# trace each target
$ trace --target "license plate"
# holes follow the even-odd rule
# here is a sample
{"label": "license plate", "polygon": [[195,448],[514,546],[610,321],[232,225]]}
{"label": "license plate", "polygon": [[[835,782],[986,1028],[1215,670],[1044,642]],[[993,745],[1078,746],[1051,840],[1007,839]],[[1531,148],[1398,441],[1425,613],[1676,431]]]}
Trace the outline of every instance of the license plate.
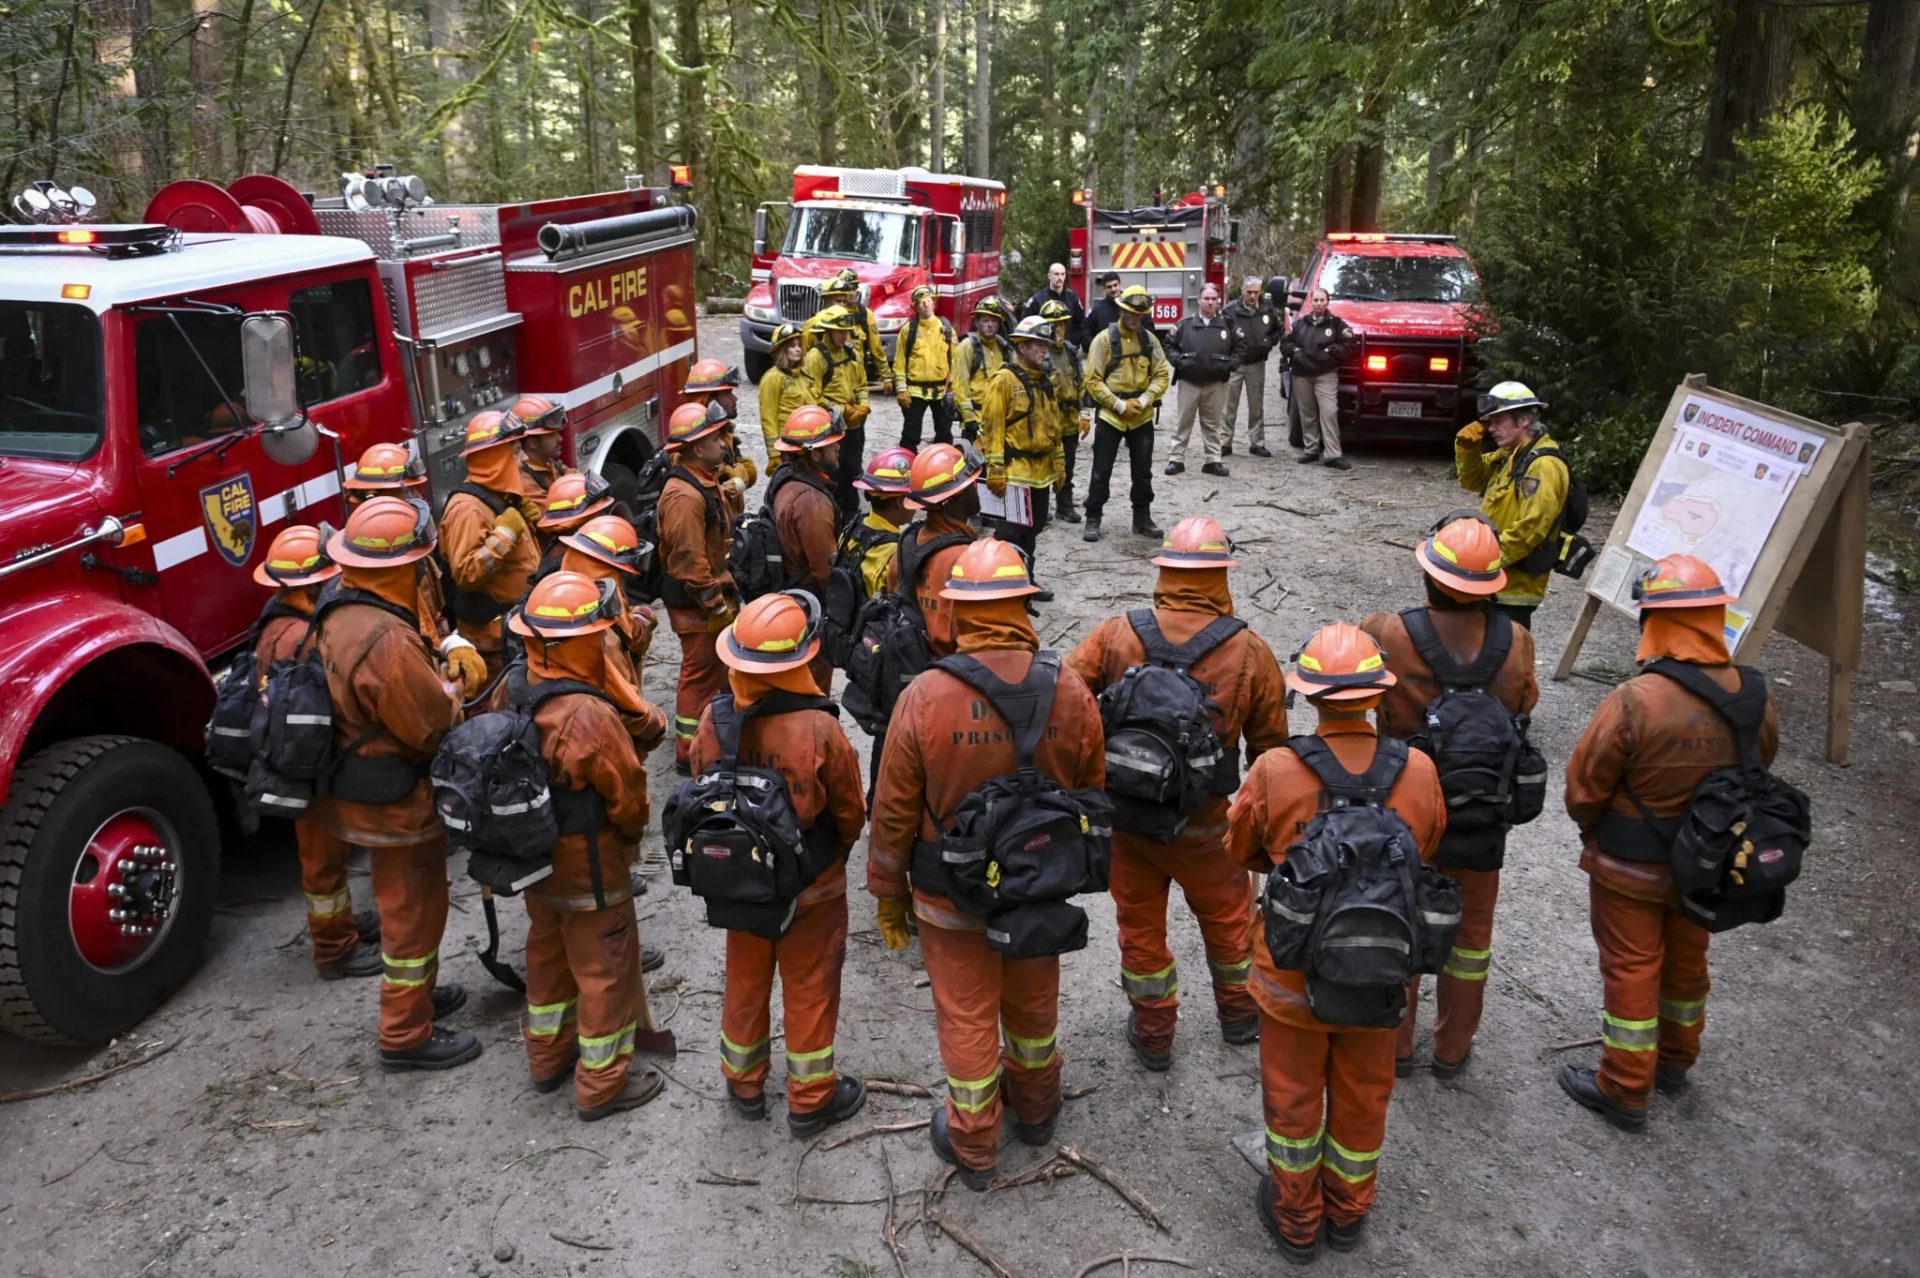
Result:
{"label": "license plate", "polygon": [[1419,418],[1422,414],[1422,404],[1417,401],[1389,401],[1387,405],[1387,416],[1391,418]]}

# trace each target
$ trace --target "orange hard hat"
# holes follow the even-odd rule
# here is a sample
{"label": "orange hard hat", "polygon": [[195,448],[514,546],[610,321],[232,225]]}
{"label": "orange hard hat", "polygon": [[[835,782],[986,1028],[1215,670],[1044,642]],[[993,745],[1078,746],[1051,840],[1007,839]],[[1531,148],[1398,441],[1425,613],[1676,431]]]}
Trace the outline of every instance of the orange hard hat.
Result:
{"label": "orange hard hat", "polygon": [[273,539],[263,560],[252,574],[257,582],[270,587],[291,588],[315,584],[337,576],[340,570],[327,555],[322,530],[312,525],[294,525],[282,530]]}
{"label": "orange hard hat", "polygon": [[855,488],[883,497],[904,496],[910,491],[910,474],[915,455],[913,451],[903,446],[891,446],[880,451],[866,464],[863,474],[852,482]]}
{"label": "orange hard hat", "polygon": [[1353,624],[1338,621],[1319,630],[1295,657],[1295,668],[1284,675],[1287,686],[1313,700],[1336,702],[1359,700],[1376,696],[1398,681],[1387,668],[1383,651],[1373,637]]}
{"label": "orange hard hat", "polygon": [[732,624],[723,631],[718,641],[718,654],[724,665],[747,672],[776,673],[804,666],[818,654],[821,611],[817,598],[805,590],[790,590],[761,596],[746,605]]}
{"label": "orange hard hat", "polygon": [[370,498],[351,512],[343,529],[328,540],[327,551],[332,560],[340,565],[369,568],[388,568],[412,563],[432,553],[437,536],[430,507],[420,499],[381,495]]}
{"label": "orange hard hat", "polygon": [[1497,530],[1490,520],[1476,512],[1457,512],[1443,517],[1416,550],[1416,559],[1425,574],[1448,588],[1467,595],[1488,596],[1495,594],[1506,585],[1507,577],[1502,566],[1503,556]]}
{"label": "orange hard hat", "polygon": [[974,541],[963,550],[952,568],[949,579],[940,593],[942,598],[958,601],[975,601],[1023,597],[1037,593],[1039,588],[1032,583],[1025,555],[1013,544],[988,537]]}
{"label": "orange hard hat", "polygon": [[973,447],[962,449],[950,444],[935,443],[919,451],[912,462],[909,479],[911,504],[922,508],[942,502],[976,482],[985,469],[985,458]]}
{"label": "orange hard hat", "polygon": [[476,414],[468,421],[465,433],[465,445],[461,456],[469,456],[486,449],[510,443],[523,435],[526,428],[519,419],[496,410],[488,410]]}
{"label": "orange hard hat", "polygon": [[794,410],[783,425],[776,446],[780,452],[802,452],[820,448],[841,440],[845,433],[843,420],[839,414],[819,405],[807,404]]}
{"label": "orange hard hat", "polygon": [[571,472],[556,479],[548,488],[546,512],[536,525],[543,530],[570,529],[590,517],[609,509],[613,503],[610,485],[602,475],[590,472]]}
{"label": "orange hard hat", "polygon": [[687,380],[682,389],[683,396],[714,393],[737,388],[743,380],[739,370],[717,359],[703,359],[693,364],[688,372]]}
{"label": "orange hard hat", "polygon": [[669,418],[666,441],[669,448],[689,444],[714,433],[726,426],[728,420],[723,414],[716,416],[709,413],[707,405],[696,401],[687,401],[678,406]]}
{"label": "orange hard hat", "polygon": [[1703,560],[1689,554],[1672,554],[1661,559],[1633,585],[1632,597],[1637,607],[1643,609],[1691,608],[1731,604],[1738,598],[1726,590],[1716,571]]}
{"label": "orange hard hat", "polygon": [[351,476],[343,481],[343,486],[353,490],[399,491],[409,487],[424,486],[427,482],[423,467],[415,461],[404,444],[380,443],[368,447],[361,455]]}
{"label": "orange hard hat", "polygon": [[621,610],[622,592],[617,582],[597,580],[580,573],[562,570],[544,577],[533,586],[523,604],[511,613],[507,622],[510,629],[523,636],[551,639],[564,639],[595,633],[613,625]]}
{"label": "orange hard hat", "polygon": [[1179,569],[1225,568],[1238,565],[1232,541],[1216,521],[1207,516],[1192,516],[1178,522],[1165,537],[1160,553],[1150,561],[1157,566]]}
{"label": "orange hard hat", "polygon": [[628,573],[637,574],[643,570],[655,547],[641,539],[630,522],[621,516],[602,514],[589,519],[577,530],[559,538],[563,545]]}
{"label": "orange hard hat", "polygon": [[529,394],[520,396],[509,409],[510,415],[523,424],[528,435],[557,433],[565,421],[565,408],[542,396]]}

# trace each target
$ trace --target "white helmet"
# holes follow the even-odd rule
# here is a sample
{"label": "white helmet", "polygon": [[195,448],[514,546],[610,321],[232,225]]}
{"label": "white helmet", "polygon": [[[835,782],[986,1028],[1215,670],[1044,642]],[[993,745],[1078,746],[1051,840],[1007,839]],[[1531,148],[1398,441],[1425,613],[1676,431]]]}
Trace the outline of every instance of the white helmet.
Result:
{"label": "white helmet", "polygon": [[1506,381],[1496,385],[1489,391],[1480,395],[1477,406],[1479,417],[1483,420],[1497,413],[1533,408],[1542,409],[1548,405],[1538,398],[1530,388],[1518,381]]}

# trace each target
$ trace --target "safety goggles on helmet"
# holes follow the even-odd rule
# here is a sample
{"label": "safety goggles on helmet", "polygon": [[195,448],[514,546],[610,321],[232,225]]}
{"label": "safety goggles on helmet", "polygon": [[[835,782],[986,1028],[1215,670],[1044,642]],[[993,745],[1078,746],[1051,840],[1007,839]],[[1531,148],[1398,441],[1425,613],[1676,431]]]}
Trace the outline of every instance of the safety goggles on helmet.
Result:
{"label": "safety goggles on helmet", "polygon": [[617,581],[609,578],[592,578],[574,572],[557,572],[537,583],[524,602],[509,615],[507,625],[516,633],[529,638],[562,639],[595,633],[613,625],[624,609],[624,592]]}
{"label": "safety goggles on helmet", "polygon": [[512,405],[508,415],[521,423],[525,435],[556,434],[564,425],[566,411],[564,405],[554,403],[543,396],[523,395]]}
{"label": "safety goggles on helmet", "polygon": [[723,409],[717,415],[712,411],[718,405],[687,401],[678,406],[669,418],[666,443],[669,448],[677,448],[714,434],[726,427],[728,419]]}
{"label": "safety goggles on helmet", "polygon": [[333,530],[323,524],[317,527],[299,526],[286,529],[274,538],[268,549],[267,556],[255,569],[254,578],[260,584],[287,589],[315,584],[336,577],[340,570],[327,553],[326,544]]}
{"label": "safety goggles on helmet", "polygon": [[576,531],[564,535],[559,539],[562,545],[630,574],[637,574],[644,571],[655,549],[652,543],[640,539],[630,523],[616,515],[601,515],[590,519]]}
{"label": "safety goggles on helmet", "polygon": [[862,475],[853,481],[855,489],[884,496],[906,495],[911,489],[911,470],[915,455],[913,451],[902,446],[895,446],[880,450],[867,464]]}
{"label": "safety goggles on helmet", "polygon": [[857,274],[852,268],[842,268],[822,283],[819,290],[823,296],[849,294],[856,293],[859,288],[859,279]]}
{"label": "safety goggles on helmet", "polygon": [[475,415],[467,424],[462,456],[469,456],[486,449],[513,442],[523,437],[527,432],[526,424],[510,413],[489,410]]}
{"label": "safety goggles on helmet", "polygon": [[430,505],[419,498],[382,495],[372,498],[354,510],[342,532],[337,533],[326,543],[329,556],[340,565],[382,569],[412,563],[431,553],[438,537]]}
{"label": "safety goggles on helmet", "polygon": [[916,305],[923,299],[937,297],[937,292],[932,285],[922,284],[914,288],[910,296],[910,301]]}
{"label": "safety goggles on helmet", "polygon": [[791,322],[784,322],[776,327],[770,339],[770,353],[776,353],[784,346],[790,342],[798,341],[804,339],[804,332],[799,326]]}
{"label": "safety goggles on helmet", "polygon": [[402,445],[380,444],[367,448],[354,468],[354,474],[343,481],[343,487],[354,490],[377,491],[423,486],[427,481],[424,465]]}
{"label": "safety goggles on helmet", "polygon": [[687,381],[682,390],[683,396],[710,394],[738,388],[743,379],[739,369],[725,364],[719,360],[702,360],[690,368]]}
{"label": "safety goggles on helmet", "polygon": [[1123,289],[1117,299],[1117,305],[1124,310],[1142,315],[1151,311],[1152,305],[1152,297],[1143,285],[1133,284]]}
{"label": "safety goggles on helmet", "polygon": [[[796,589],[772,593],[750,602],[722,633],[718,647],[723,664],[743,671],[771,674],[804,666],[818,654],[823,611],[816,597],[804,589]],[[798,604],[803,620],[796,634],[790,621],[782,625],[782,616],[790,611],[783,603]]]}
{"label": "safety goggles on helmet", "polygon": [[1704,561],[1693,555],[1677,554],[1664,557],[1645,572],[1632,584],[1631,597],[1638,609],[1695,608],[1735,603],[1737,597],[1727,590],[1716,571]]}
{"label": "safety goggles on helmet", "polygon": [[975,483],[984,472],[986,465],[985,457],[977,448],[970,444],[962,448],[951,445],[933,445],[916,456],[910,479],[910,505],[923,508],[939,504]]}
{"label": "safety goggles on helmet", "polygon": [[1004,323],[1011,319],[1010,313],[998,297],[989,296],[978,302],[972,310],[972,314],[977,317],[983,316]]}
{"label": "safety goggles on helmet", "polygon": [[1491,390],[1480,395],[1477,402],[1478,415],[1483,420],[1502,412],[1520,411],[1526,409],[1543,409],[1548,406],[1524,384],[1514,380],[1496,384]]}
{"label": "safety goggles on helmet", "polygon": [[612,505],[611,486],[601,474],[583,471],[577,476],[563,476],[549,488],[546,511],[537,526],[543,529],[551,529],[580,521]]}
{"label": "safety goggles on helmet", "polygon": [[1032,315],[1020,320],[1009,337],[1015,342],[1029,341],[1052,345],[1055,340],[1053,324],[1040,315]]}

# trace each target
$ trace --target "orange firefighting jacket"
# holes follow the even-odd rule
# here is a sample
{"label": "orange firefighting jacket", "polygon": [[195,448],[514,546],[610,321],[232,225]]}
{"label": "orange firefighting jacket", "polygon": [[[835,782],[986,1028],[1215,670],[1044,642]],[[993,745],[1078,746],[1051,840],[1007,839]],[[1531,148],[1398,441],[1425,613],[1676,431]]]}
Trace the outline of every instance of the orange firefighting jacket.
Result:
{"label": "orange firefighting jacket", "polygon": [[[497,551],[498,540],[489,538],[498,517],[477,498],[467,493],[455,493],[447,502],[441,517],[440,546],[456,585],[466,591],[482,594],[500,604],[514,604],[524,596],[543,553],[536,533],[532,526],[522,533],[502,557]],[[498,652],[502,646],[502,620],[484,623],[456,622],[459,632],[483,652]]]}
{"label": "orange firefighting jacket", "polygon": [[[798,472],[781,485],[774,497],[774,516],[784,558],[784,569],[794,585],[824,599],[827,580],[837,553],[838,508],[830,491],[823,491]],[[813,469],[810,461],[791,463],[797,467],[805,467],[831,490],[832,478]]]}
{"label": "orange firefighting jacket", "polygon": [[700,607],[693,609],[669,606],[670,623],[676,634],[716,632],[729,623],[738,595],[727,564],[731,530],[725,519],[709,521],[706,489],[718,497],[718,478],[683,463],[683,467],[699,481],[699,489],[676,474],[667,480],[658,504],[659,549],[665,574],[679,582]]}
{"label": "orange firefighting jacket", "polygon": [[[1400,681],[1386,692],[1378,715],[1381,728],[1387,735],[1406,739],[1422,728],[1426,706],[1441,695],[1441,686],[1416,648],[1398,612],[1376,612],[1363,621],[1360,628],[1376,639],[1384,650],[1388,668]],[[1512,645],[1506,659],[1486,690],[1513,713],[1530,713],[1538,699],[1538,688],[1534,673],[1535,650],[1532,636],[1525,626],[1514,625]],[[1462,609],[1428,609],[1437,633],[1450,654],[1465,662],[1478,655],[1485,635],[1487,611],[1478,607]]]}

